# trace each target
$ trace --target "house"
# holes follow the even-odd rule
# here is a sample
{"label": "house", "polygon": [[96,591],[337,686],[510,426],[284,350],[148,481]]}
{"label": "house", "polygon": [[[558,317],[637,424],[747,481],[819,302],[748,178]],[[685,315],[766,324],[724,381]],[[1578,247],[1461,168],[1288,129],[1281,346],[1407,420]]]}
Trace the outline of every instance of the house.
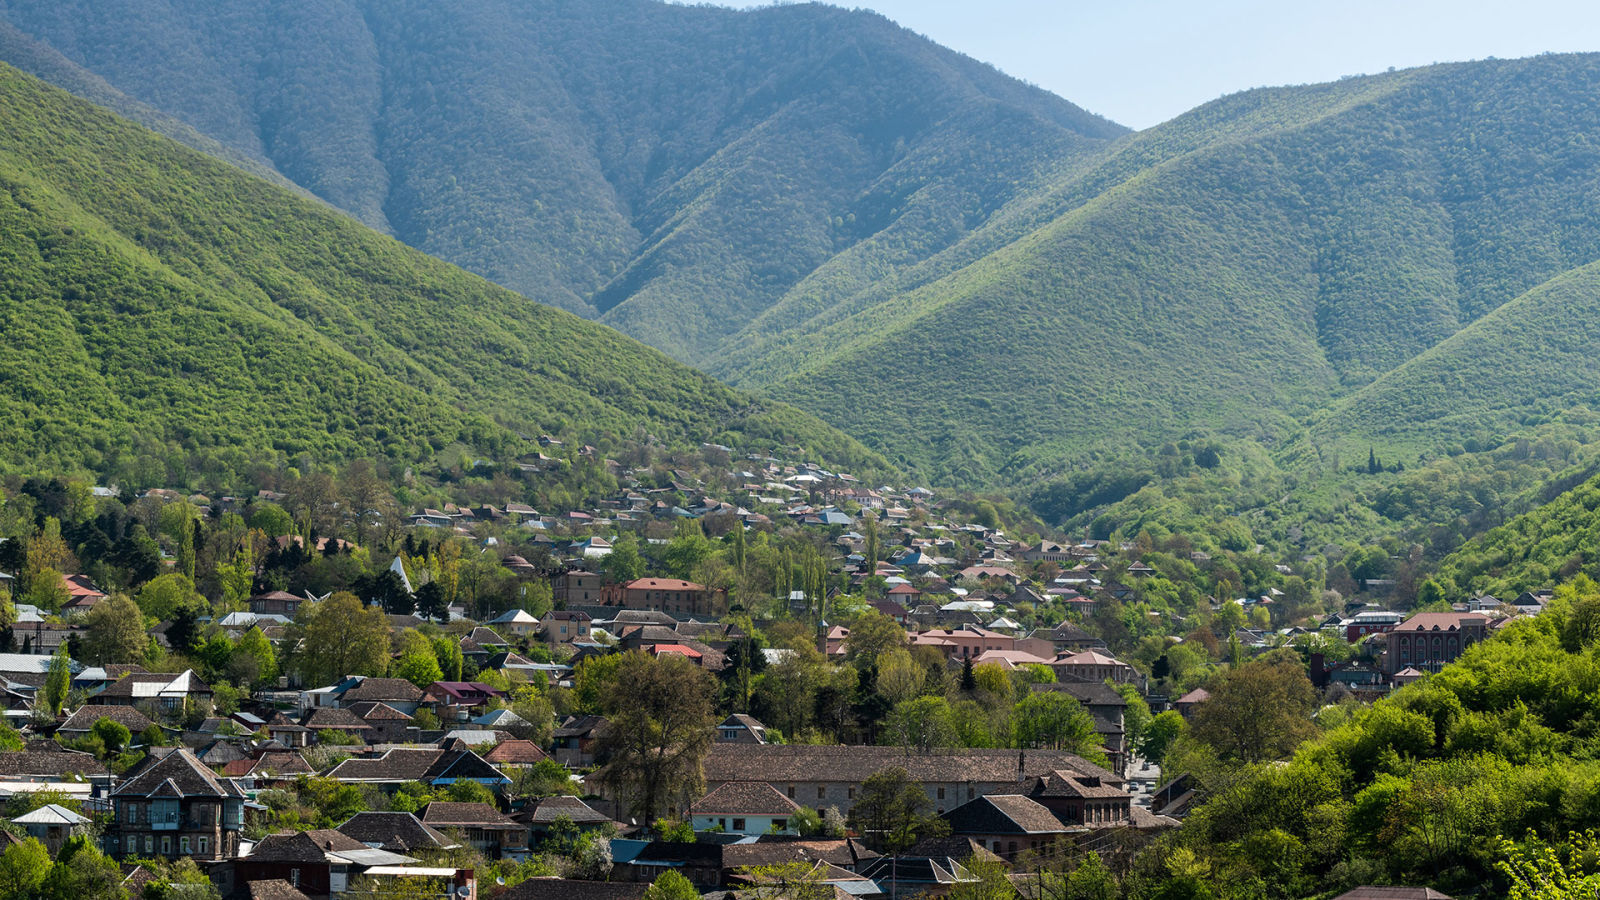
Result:
{"label": "house", "polygon": [[150,754],[110,792],[114,816],[105,839],[106,851],[114,857],[189,857],[199,860],[219,860],[238,854],[246,793],[231,780],[216,776],[187,749],[150,748]]}
{"label": "house", "polygon": [[552,588],[553,600],[557,605],[586,604],[602,602],[602,579],[600,575],[580,568],[567,571],[552,580]]}
{"label": "house", "polygon": [[924,645],[935,646],[952,659],[975,659],[990,650],[1015,650],[1016,639],[1012,636],[992,631],[973,625],[955,629],[935,629],[919,633],[912,641],[913,646]]}
{"label": "house", "polygon": [[482,758],[500,770],[530,768],[550,757],[536,744],[530,740],[513,739],[500,742]]}
{"label": "house", "polygon": [[282,880],[309,897],[327,897],[347,892],[353,879],[376,867],[398,867],[414,865],[419,860],[386,850],[376,849],[334,830],[322,829],[312,831],[271,834],[262,838],[247,855],[231,859],[227,865],[214,868],[210,874],[224,895],[229,895],[235,886],[267,880]]}
{"label": "house", "polygon": [[1174,706],[1180,714],[1186,719],[1190,718],[1194,710],[1201,704],[1210,699],[1210,693],[1202,688],[1195,688],[1175,701]]}
{"label": "house", "polygon": [[511,782],[501,772],[469,749],[462,747],[446,748],[391,748],[380,757],[346,759],[328,771],[327,777],[348,782],[374,785],[386,791],[393,791],[408,782],[420,782],[432,786],[446,786],[457,781],[472,780],[496,790]]}
{"label": "house", "polygon": [[1337,896],[1332,900],[1453,900],[1450,896],[1431,888],[1402,886],[1360,886]]}
{"label": "house", "polygon": [[619,605],[634,609],[658,609],[668,612],[716,618],[726,613],[726,592],[720,589],[712,590],[703,585],[679,579],[641,578],[619,586],[612,586],[605,602],[609,605]]}
{"label": "house", "polygon": [[481,710],[492,699],[506,699],[506,693],[485,684],[474,682],[442,682],[434,682],[424,693],[424,701],[432,705],[440,722],[463,722],[470,718],[472,710]]}
{"label": "house", "polygon": [[540,626],[540,620],[520,608],[506,611],[493,619],[489,620],[486,624],[503,634],[508,634],[520,637],[528,637],[538,633]]}
{"label": "house", "polygon": [[37,784],[43,789],[71,783],[80,784],[93,780],[109,783],[110,771],[90,753],[71,750],[52,740],[29,740],[21,751],[0,752],[0,782],[8,783],[13,792],[23,784]]}
{"label": "house", "polygon": [[300,724],[314,734],[323,731],[333,731],[343,733],[366,743],[372,726],[356,716],[351,710],[340,708],[315,708],[308,711]]}
{"label": "house", "polygon": [[424,692],[409,681],[402,678],[383,678],[363,677],[357,682],[346,686],[335,694],[334,701],[338,706],[348,709],[360,703],[381,703],[406,715],[413,715],[424,699]]}
{"label": "house", "polygon": [[39,839],[54,857],[59,852],[62,846],[70,837],[87,834],[93,821],[59,804],[50,803],[10,820],[13,825],[22,827],[29,836]]}
{"label": "house", "polygon": [[557,761],[572,768],[586,768],[595,764],[596,740],[607,723],[604,717],[593,715],[569,717],[553,731],[554,754]]}
{"label": "house", "polygon": [[133,706],[148,702],[163,710],[184,710],[210,705],[214,692],[190,669],[175,676],[169,673],[131,673],[110,684],[95,698],[98,704],[114,706]]}
{"label": "house", "polygon": [[766,744],[765,728],[759,721],[750,716],[742,714],[731,714],[717,725],[717,742],[733,743]]}
{"label": "house", "polygon": [[1060,682],[1053,684],[1038,684],[1031,686],[1034,691],[1054,691],[1067,694],[1079,702],[1094,720],[1096,733],[1100,736],[1106,752],[1112,763],[1112,768],[1119,774],[1124,774],[1128,758],[1125,717],[1128,701],[1116,690],[1103,682]]}
{"label": "house", "polygon": [[543,639],[548,643],[554,644],[559,643],[586,642],[592,638],[592,617],[583,611],[557,610],[548,614],[542,631]]}
{"label": "house", "polygon": [[1100,773],[1078,769],[1061,769],[1042,774],[1031,779],[1022,793],[1030,799],[1046,808],[1065,825],[1080,825],[1093,828],[1128,825],[1131,818],[1131,795],[1126,791],[1124,783],[1103,778]]}
{"label": "house", "polygon": [[610,817],[594,809],[575,796],[555,796],[532,801],[516,818],[526,822],[535,838],[542,836],[559,823],[567,822],[581,830],[602,827],[613,823]]}
{"label": "house", "polygon": [[461,845],[447,835],[423,823],[413,813],[365,811],[357,813],[340,825],[335,830],[372,848],[402,854],[453,849]]}
{"label": "house", "polygon": [[1382,636],[1386,641],[1379,665],[1386,676],[1392,676],[1399,671],[1409,667],[1425,672],[1436,672],[1446,664],[1460,657],[1467,647],[1485,638],[1488,633],[1488,618],[1480,613],[1418,613]]}
{"label": "house", "polygon": [[969,801],[942,815],[952,836],[969,838],[1007,860],[1014,860],[1023,851],[1038,851],[1047,847],[1063,835],[1084,830],[1066,826],[1046,807],[1022,794],[991,794]]}
{"label": "house", "polygon": [[[1031,641],[1036,640],[1049,643],[1052,657],[1062,654],[1069,654],[1107,647],[1104,640],[1091,635],[1080,626],[1070,621],[1064,621],[1050,629],[1037,629],[1032,632],[1027,640]],[[1019,649],[1028,649],[1032,652],[1038,652],[1033,648],[1019,646]]]}
{"label": "house", "polygon": [[834,805],[847,816],[865,780],[883,769],[904,768],[913,782],[921,784],[938,813],[981,796],[998,793],[1018,793],[1028,778],[1054,771],[1075,771],[1098,777],[1108,784],[1120,786],[1125,782],[1113,772],[1071,754],[1054,750],[944,749],[909,755],[897,747],[859,746],[763,745],[713,742],[703,764],[705,784],[712,790],[726,782],[763,781],[798,803],[821,810]]}
{"label": "house", "polygon": [[128,728],[131,734],[136,736],[141,734],[153,724],[151,720],[135,708],[128,706],[112,706],[93,704],[80,707],[65,719],[56,731],[66,737],[82,737],[91,732],[96,722],[103,718],[107,718]]}
{"label": "house", "polygon": [[776,834],[798,835],[792,820],[799,808],[798,804],[764,781],[747,782],[725,782],[691,805],[688,815],[695,830],[747,835]]}
{"label": "house", "polygon": [[62,577],[69,598],[62,603],[61,611],[64,616],[76,612],[87,612],[108,596],[96,587],[88,576],[79,574]]}
{"label": "house", "polygon": [[1058,681],[1097,682],[1112,681],[1118,683],[1129,683],[1137,680],[1137,674],[1131,666],[1100,651],[1091,650],[1060,656],[1049,664],[1055,670]]}
{"label": "house", "polygon": [[374,701],[363,701],[352,704],[346,711],[368,726],[369,730],[360,734],[368,743],[394,743],[415,742],[419,736],[419,731],[412,716],[386,703]]}
{"label": "house", "polygon": [[1354,644],[1370,634],[1386,633],[1402,623],[1404,617],[1401,613],[1385,610],[1365,610],[1340,623],[1347,641]]}
{"label": "house", "polygon": [[528,857],[528,829],[486,803],[434,801],[424,808],[421,820],[423,824],[435,830],[460,835],[463,841],[493,859],[509,859],[521,862]]}
{"label": "house", "polygon": [[307,600],[289,593],[275,590],[251,597],[249,601],[250,611],[258,615],[280,615],[292,619],[296,616],[300,607]]}

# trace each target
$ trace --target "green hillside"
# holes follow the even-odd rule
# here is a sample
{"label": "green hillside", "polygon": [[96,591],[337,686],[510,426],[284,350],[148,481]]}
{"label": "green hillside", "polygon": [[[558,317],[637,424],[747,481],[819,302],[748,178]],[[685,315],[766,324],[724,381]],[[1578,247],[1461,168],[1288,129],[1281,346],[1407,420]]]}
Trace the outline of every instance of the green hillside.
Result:
{"label": "green hillside", "polygon": [[[860,433],[895,458],[938,475],[1024,484],[1135,446],[1148,450],[1200,428],[1278,448],[1327,416],[1320,440],[1366,441],[1409,458],[1462,438],[1421,425],[1406,435],[1353,421],[1341,401],[1546,281],[1600,258],[1600,56],[1552,56],[1527,60],[1439,66],[1321,86],[1255,91],[1222,100],[1123,141],[1049,190],[1016,202],[958,245],[877,290],[863,292],[765,339],[749,332],[745,350],[711,369],[739,383],[764,385],[848,428],[874,410]],[[1466,394],[1409,387],[1397,428],[1451,416],[1493,438],[1527,417],[1521,406],[1548,366],[1535,359],[1512,380],[1494,379]],[[1524,346],[1556,339],[1564,354],[1595,346],[1591,335],[1534,314]],[[1571,400],[1573,373],[1547,407]]]}
{"label": "green hillside", "polygon": [[[710,363],[726,351],[733,334],[811,275],[841,288],[866,283],[946,248],[1010,200],[1126,130],[871,15],[811,3],[743,11],[635,0],[525,0],[496,4],[354,0],[315,4],[227,4],[196,0],[117,6],[84,0],[44,3],[3,0],[0,19],[130,99],[166,114],[379,229],[536,299],[604,320],[691,363]],[[6,60],[77,91],[85,79],[34,53],[12,52],[0,41]]]}
{"label": "green hillside", "polygon": [[368,454],[412,462],[458,442],[487,455],[524,453],[528,436],[551,431],[596,441],[647,432],[663,440],[802,446],[843,466],[873,466],[873,455],[803,412],[739,394],[606,327],[528,300],[383,237],[332,211],[167,140],[8,67],[0,71],[0,278],[0,469],[94,471],[141,483],[149,467],[222,466],[241,472],[258,463],[306,454],[320,461]]}

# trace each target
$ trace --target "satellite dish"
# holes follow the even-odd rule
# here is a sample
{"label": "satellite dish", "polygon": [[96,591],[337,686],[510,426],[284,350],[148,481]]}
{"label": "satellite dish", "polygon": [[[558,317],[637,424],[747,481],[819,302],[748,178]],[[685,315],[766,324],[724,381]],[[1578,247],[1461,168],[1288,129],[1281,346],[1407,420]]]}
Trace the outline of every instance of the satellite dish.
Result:
{"label": "satellite dish", "polygon": [[503,876],[496,876],[496,886],[503,886],[505,883]]}
{"label": "satellite dish", "polygon": [[[464,885],[457,888],[455,892],[457,896],[465,898],[470,897],[473,893],[472,887],[468,885]],[[503,879],[497,879],[497,881],[503,881]]]}

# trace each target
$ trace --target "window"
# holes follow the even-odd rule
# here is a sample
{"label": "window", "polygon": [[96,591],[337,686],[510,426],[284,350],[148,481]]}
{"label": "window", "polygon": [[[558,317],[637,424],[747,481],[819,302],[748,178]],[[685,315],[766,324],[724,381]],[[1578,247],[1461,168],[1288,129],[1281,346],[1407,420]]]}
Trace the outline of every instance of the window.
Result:
{"label": "window", "polygon": [[198,853],[202,856],[208,855],[209,849],[209,838],[206,836],[200,836],[198,839]]}
{"label": "window", "polygon": [[787,823],[786,819],[780,819],[773,819],[773,826],[775,830],[785,830],[787,827]]}
{"label": "window", "polygon": [[946,789],[943,787],[939,787],[936,792],[937,798],[941,800],[945,799]]}
{"label": "window", "polygon": [[970,800],[974,799],[975,795],[975,788],[968,786],[966,791],[967,799]]}
{"label": "window", "polygon": [[290,870],[289,877],[289,881],[292,886],[298,887],[300,883],[300,870],[296,868]]}
{"label": "window", "polygon": [[733,741],[737,739],[738,735],[737,730],[731,729],[725,729],[722,733],[723,739],[727,741]]}
{"label": "window", "polygon": [[817,799],[825,799],[825,787],[819,785],[816,790],[817,795]]}
{"label": "window", "polygon": [[153,836],[149,835],[144,835],[143,845],[144,853],[148,855],[154,852]]}
{"label": "window", "polygon": [[853,800],[855,797],[855,787],[850,787],[847,792],[847,798]]}
{"label": "window", "polygon": [[789,799],[794,799],[796,795],[796,790],[794,785],[789,785],[787,788],[787,795]]}
{"label": "window", "polygon": [[743,832],[745,829],[745,820],[741,818],[734,818],[732,821],[732,830],[736,832]]}
{"label": "window", "polygon": [[170,835],[163,835],[161,839],[161,853],[165,856],[170,856],[172,853],[172,841]]}
{"label": "window", "polygon": [[183,855],[190,855],[191,851],[191,840],[189,836],[185,835],[180,837],[180,853]]}

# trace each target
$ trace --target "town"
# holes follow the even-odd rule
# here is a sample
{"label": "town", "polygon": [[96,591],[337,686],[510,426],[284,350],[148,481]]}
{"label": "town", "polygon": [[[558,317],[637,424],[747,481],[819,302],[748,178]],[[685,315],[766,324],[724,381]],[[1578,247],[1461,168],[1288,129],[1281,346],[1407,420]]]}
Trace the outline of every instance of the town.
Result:
{"label": "town", "polygon": [[[628,466],[547,435],[537,456],[454,483],[477,501],[424,498],[408,510],[367,462],[333,475],[290,475],[242,499],[155,489],[134,493],[48,478],[12,482],[0,496],[1,673],[6,713],[0,779],[9,896],[104,896],[601,898],[728,896],[878,898],[979,890],[998,879],[1024,897],[1086,897],[1127,874],[1140,850],[1178,828],[1223,764],[1276,759],[1304,738],[1318,712],[1363,705],[1436,671],[1511,621],[1541,612],[1551,593],[1384,605],[1395,584],[1381,572],[1355,583],[1344,547],[1287,561],[1182,535],[1071,539],[1020,521],[1008,528],[994,502],[867,484],[845,473],[717,446]],[[545,513],[524,502],[530,484],[569,502]],[[1279,709],[1259,710],[1262,696],[1290,698]]]}

